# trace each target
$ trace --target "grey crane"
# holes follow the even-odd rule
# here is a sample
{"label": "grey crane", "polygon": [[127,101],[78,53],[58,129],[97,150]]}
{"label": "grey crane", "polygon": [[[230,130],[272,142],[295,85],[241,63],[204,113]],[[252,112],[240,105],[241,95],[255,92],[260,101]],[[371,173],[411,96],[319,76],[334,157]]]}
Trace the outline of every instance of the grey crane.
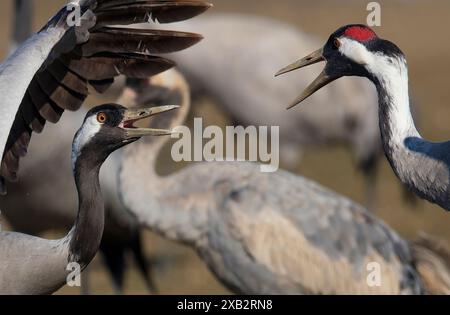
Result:
{"label": "grey crane", "polygon": [[407,61],[403,52],[393,43],[378,37],[374,31],[365,25],[348,25],[342,27],[332,34],[323,48],[281,70],[278,75],[283,74],[322,61],[326,61],[325,69],[317,78],[295,101],[290,107],[297,105],[321,88],[343,76],[359,76],[369,78],[376,87],[378,92],[380,129],[385,153],[395,173],[403,183],[420,197],[438,205],[446,210],[450,210],[450,146],[450,142],[432,143],[422,138],[415,126],[410,108]]}
{"label": "grey crane", "polygon": [[[173,66],[172,62],[161,57],[156,57],[151,54],[171,52],[185,48],[197,42],[202,37],[190,33],[161,31],[147,31],[108,27],[109,24],[118,25],[142,22],[149,20],[165,23],[189,18],[201,13],[211,6],[207,3],[196,1],[164,1],[83,0],[73,2],[82,6],[82,25],[75,28],[66,23],[69,12],[64,8],[38,33],[28,40],[7,60],[0,66],[0,89],[3,93],[0,123],[2,130],[0,142],[6,142],[6,147],[2,147],[3,156],[0,173],[0,184],[2,192],[6,192],[5,180],[16,181],[20,158],[26,154],[32,132],[42,132],[46,121],[57,122],[65,109],[74,110],[78,109],[88,94],[87,84],[92,86],[99,92],[104,92],[111,84],[117,75],[122,74],[132,77],[145,77],[165,70]],[[30,2],[22,2],[18,6],[21,16],[27,13],[26,6]],[[122,219],[121,224],[130,223]],[[67,218],[64,223],[59,224],[68,224]]]}
{"label": "grey crane", "polygon": [[[70,151],[74,134],[79,127],[79,123],[88,112],[83,107],[74,113],[66,113],[57,124],[47,126],[41,134],[35,136],[28,149],[28,155],[22,160],[19,173],[20,181],[8,184],[8,194],[0,197],[1,215],[8,220],[12,230],[31,235],[41,235],[45,232],[57,230],[65,231],[71,227],[77,216],[77,196],[74,182],[70,180],[71,176]],[[100,173],[100,181],[105,203],[105,228],[99,251],[111,276],[114,292],[123,294],[125,273],[128,268],[127,259],[127,253],[132,255],[149,291],[155,293],[157,289],[153,280],[151,270],[151,265],[143,253],[141,234],[139,225],[133,216],[126,211],[118,195],[115,173],[119,166],[119,152],[114,152],[104,164]],[[90,294],[89,269],[83,273],[82,294]],[[46,182],[41,182],[44,177]]]}
{"label": "grey crane", "polygon": [[[69,229],[75,220],[77,213],[76,209],[77,201],[74,182],[66,179],[71,178],[70,161],[70,151],[74,134],[79,127],[79,123],[88,111],[82,107],[72,115],[64,115],[58,124],[49,126],[31,142],[28,152],[32,158],[25,158],[21,163],[20,182],[10,184],[9,194],[5,196],[0,196],[0,207],[2,214],[8,221],[14,231],[32,235],[39,235],[46,231],[58,229],[64,230]],[[117,194],[116,180],[111,174],[114,170],[113,165],[118,164],[116,156],[113,154],[102,168],[107,170],[100,173],[100,181],[105,198],[105,229],[100,247],[100,251],[104,261],[111,275],[115,292],[122,293],[124,284],[124,275],[127,268],[126,255],[129,251],[134,258],[146,284],[150,292],[156,292],[156,287],[151,276],[149,263],[143,254],[140,231],[136,220],[124,210]],[[11,44],[12,52],[24,41],[32,35],[33,0],[14,0],[14,20],[12,29]],[[85,271],[82,288],[83,294],[90,294],[88,274]],[[57,191],[58,198],[54,198]]]}
{"label": "grey crane", "polygon": [[278,106],[279,102],[289,102],[296,92],[298,83],[306,83],[313,79],[314,71],[308,71],[295,77],[295,81],[287,79],[283,80],[274,80],[272,75],[281,64],[287,63],[300,54],[307,53],[319,45],[320,40],[313,36],[282,22],[268,18],[234,13],[223,13],[200,17],[196,19],[174,24],[177,29],[201,32],[207,39],[191,49],[171,57],[186,75],[195,95],[202,93],[210,94],[234,121],[244,125],[280,126],[280,156],[283,163],[290,170],[297,169],[302,153],[308,150],[327,147],[337,144],[346,146],[351,150],[357,165],[365,174],[366,182],[365,204],[371,210],[376,209],[375,196],[376,169],[383,152],[381,144],[376,106],[377,102],[376,91],[367,80],[358,78],[348,78],[332,85],[329,90],[308,101],[302,112],[288,112],[280,111]]}
{"label": "grey crane", "polygon": [[[250,294],[324,294],[377,293],[390,294],[449,293],[450,282],[448,265],[445,260],[449,252],[420,243],[409,244],[383,222],[355,203],[330,191],[307,179],[282,171],[273,174],[261,173],[257,164],[240,162],[232,163],[197,163],[171,175],[161,177],[155,170],[155,163],[159,157],[169,159],[159,151],[169,139],[148,138],[134,146],[124,150],[119,181],[119,186],[123,200],[127,207],[138,219],[141,224],[169,239],[189,245],[195,250],[220,281],[235,293]],[[178,111],[165,114],[151,124],[153,128],[173,128],[183,123],[189,111],[190,100],[188,86],[179,75],[171,71],[149,81],[131,81],[119,100],[130,107],[140,104],[174,102],[183,104]],[[383,280],[381,286],[370,286],[367,282],[367,266],[372,263],[379,264]],[[165,86],[166,90],[154,86]]]}
{"label": "grey crane", "polygon": [[70,20],[72,12],[65,6],[38,32],[18,48],[15,53],[0,65],[0,90],[2,97],[0,104],[0,152],[2,159],[0,170],[0,191],[6,193],[6,181],[16,181],[20,158],[24,156],[33,132],[41,132],[47,120],[54,123],[59,120],[64,110],[77,110],[88,95],[88,85],[93,86],[98,92],[103,92],[112,84],[115,77],[122,74],[132,77],[147,77],[165,70],[173,66],[173,62],[161,57],[153,56],[157,53],[168,53],[184,49],[198,42],[202,36],[190,33],[127,28],[119,26],[148,21],[172,22],[190,18],[208,9],[209,5],[200,1],[164,1],[146,0],[142,1],[124,0],[74,0],[71,5],[80,5],[80,17],[75,21]]}
{"label": "grey crane", "polygon": [[139,139],[144,136],[154,136],[169,135],[172,131],[146,128],[136,128],[133,124],[137,121],[175,108],[175,106],[167,106],[133,110],[128,110],[120,105],[112,104],[105,104],[89,111],[81,127],[74,137],[72,149],[72,157],[73,173],[78,193],[79,206],[77,219],[73,227],[65,237],[58,240],[48,240],[12,232],[0,232],[0,294],[47,294],[52,293],[64,285],[67,281],[69,264],[77,263],[82,271],[87,266],[96,254],[102,237],[104,224],[104,206],[99,181],[99,173],[102,164],[112,152]]}

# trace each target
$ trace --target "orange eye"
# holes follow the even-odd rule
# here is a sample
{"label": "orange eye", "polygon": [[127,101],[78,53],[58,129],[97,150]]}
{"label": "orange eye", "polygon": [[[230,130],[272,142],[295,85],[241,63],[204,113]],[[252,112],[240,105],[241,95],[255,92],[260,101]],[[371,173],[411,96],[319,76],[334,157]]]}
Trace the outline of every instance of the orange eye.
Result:
{"label": "orange eye", "polygon": [[334,47],[338,49],[339,47],[340,49],[341,43],[339,40],[340,39],[335,38],[333,43]]}
{"label": "orange eye", "polygon": [[106,122],[107,118],[106,114],[102,112],[98,114],[97,117],[97,121],[102,124],[104,124]]}

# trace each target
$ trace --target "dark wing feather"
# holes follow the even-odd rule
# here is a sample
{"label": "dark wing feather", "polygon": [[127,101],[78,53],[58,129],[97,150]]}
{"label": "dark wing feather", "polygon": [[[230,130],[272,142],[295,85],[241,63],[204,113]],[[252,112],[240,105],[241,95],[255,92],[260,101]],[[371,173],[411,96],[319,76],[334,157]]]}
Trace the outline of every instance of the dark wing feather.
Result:
{"label": "dark wing feather", "polygon": [[202,38],[200,35],[191,33],[168,31],[140,29],[105,27],[99,29],[91,35],[89,41],[85,44],[81,46],[81,52],[82,56],[92,56],[100,52],[126,53],[151,54],[160,54],[171,53],[185,49],[199,42]]}
{"label": "dark wing feather", "polygon": [[68,89],[58,81],[57,82],[49,72],[45,71],[36,75],[36,79],[42,91],[46,94],[52,105],[56,105],[55,111],[62,113],[64,109],[70,110],[74,111],[79,109],[84,101],[88,95],[79,94]]}
{"label": "dark wing feather", "polygon": [[106,92],[113,83],[114,83],[114,79],[106,79],[104,80],[90,80],[89,83],[98,93],[102,93]]}
{"label": "dark wing feather", "polygon": [[[20,158],[25,155],[33,132],[41,133],[47,121],[57,123],[66,109],[73,111],[79,109],[88,95],[88,86],[91,85],[99,94],[104,92],[113,84],[115,76],[122,75],[132,78],[143,79],[167,70],[175,65],[172,61],[154,55],[174,52],[188,48],[202,39],[200,35],[190,33],[127,28],[110,27],[106,25],[127,25],[151,20],[163,23],[179,21],[191,18],[207,10],[211,5],[201,1],[117,0],[86,0],[84,10],[92,9],[96,19],[96,24],[90,25],[89,36],[84,40],[79,40],[84,28],[70,29],[60,42],[56,45],[40,70],[33,78],[23,99],[10,132],[0,167],[0,194],[6,192],[5,181],[16,181]],[[48,28],[62,20],[64,9],[47,24]]]}
{"label": "dark wing feather", "polygon": [[[28,93],[30,97],[31,103],[32,104],[22,103],[22,105],[33,105],[34,109],[38,111],[41,117],[50,122],[55,123],[59,121],[61,113],[55,107],[51,102],[51,101],[41,87],[37,80],[33,79],[28,88]],[[24,107],[19,112],[25,111],[29,109]]]}
{"label": "dark wing feather", "polygon": [[[34,105],[31,99],[29,92],[28,91],[25,95],[21,105],[19,109],[23,119],[24,119],[26,123],[34,132],[41,133],[45,125],[46,121],[40,114]],[[26,111],[25,108],[29,108]]]}
{"label": "dark wing feather", "polygon": [[58,58],[52,65],[48,67],[48,71],[56,81],[60,82],[64,86],[74,92],[87,96],[88,94],[87,82],[85,78],[78,76],[71,71],[68,71],[68,69]]}
{"label": "dark wing feather", "polygon": [[188,19],[198,15],[204,12],[212,6],[208,3],[196,1],[131,1],[116,1],[104,1],[99,6],[97,16],[97,27],[108,25],[125,25],[150,22],[150,21],[164,23],[176,22]]}
{"label": "dark wing feather", "polygon": [[[26,149],[28,145],[31,138],[31,130],[19,112],[16,115],[16,119],[11,129],[10,134],[6,146],[5,151],[0,169],[1,178],[2,177],[8,181],[12,182],[17,180],[17,174],[19,167],[19,159],[26,154]],[[2,186],[0,189],[2,191],[6,189]]]}

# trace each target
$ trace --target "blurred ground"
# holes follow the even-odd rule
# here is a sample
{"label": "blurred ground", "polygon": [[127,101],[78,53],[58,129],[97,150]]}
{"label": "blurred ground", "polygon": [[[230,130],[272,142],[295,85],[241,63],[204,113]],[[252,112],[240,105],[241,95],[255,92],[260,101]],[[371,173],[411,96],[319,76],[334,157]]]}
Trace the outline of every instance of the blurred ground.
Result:
{"label": "blurred ground", "polygon": [[[418,104],[422,124],[419,129],[426,138],[437,141],[450,139],[450,94],[448,74],[450,70],[450,44],[448,40],[448,31],[450,27],[450,2],[446,0],[435,1],[407,0],[378,1],[382,6],[382,27],[376,30],[380,36],[387,38],[398,44],[408,57],[412,92]],[[351,23],[365,23],[367,14],[366,7],[368,1],[344,1],[321,0],[311,1],[289,0],[215,0],[215,7],[211,12],[234,12],[258,14],[277,18],[295,25],[304,30],[325,38],[339,26]],[[156,260],[156,281],[161,293],[168,294],[218,294],[227,292],[210,274],[204,265],[192,251],[182,246],[165,241],[146,231],[146,254]],[[407,238],[414,237],[421,230],[440,236],[450,241],[450,216],[437,207],[421,201],[415,208],[402,202],[402,191],[386,161],[382,163],[378,185],[378,214],[394,228]],[[350,156],[343,148],[307,153],[298,172],[358,202],[363,202],[363,177],[354,169]],[[11,21],[11,1],[3,1],[0,5],[0,57],[4,56],[8,48],[8,37]],[[91,284],[94,293],[103,294],[113,294],[109,280],[97,260],[91,266],[93,277]],[[44,23],[65,1],[59,0],[37,0],[38,18],[35,22],[36,28]],[[126,277],[126,294],[146,294],[144,284],[133,269]],[[204,115],[208,123],[224,124],[217,113],[211,115],[210,103],[197,107],[196,116]],[[93,104],[106,100],[114,100],[114,94],[100,98],[96,97],[90,100]],[[64,288],[58,293],[65,294],[79,293],[77,289]]]}

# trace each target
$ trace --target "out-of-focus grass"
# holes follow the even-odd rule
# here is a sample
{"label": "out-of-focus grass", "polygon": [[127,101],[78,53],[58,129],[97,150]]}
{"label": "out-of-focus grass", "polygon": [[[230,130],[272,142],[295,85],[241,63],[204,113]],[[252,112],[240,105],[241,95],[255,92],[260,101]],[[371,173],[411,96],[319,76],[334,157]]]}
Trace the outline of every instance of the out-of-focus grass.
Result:
{"label": "out-of-focus grass", "polygon": [[[450,139],[450,94],[448,74],[450,70],[450,44],[448,38],[450,4],[447,0],[423,1],[394,1],[379,1],[382,6],[382,27],[376,31],[383,37],[388,38],[398,44],[407,55],[409,62],[411,89],[419,107],[421,122],[420,128],[424,136],[435,141]],[[211,12],[235,12],[257,14],[273,17],[293,24],[306,31],[325,38],[339,26],[350,23],[364,23],[366,16],[366,1],[343,1],[322,0],[310,1],[288,0],[214,0],[215,7]],[[146,255],[156,260],[155,271],[156,282],[162,294],[218,294],[227,292],[213,277],[193,251],[183,246],[166,241],[146,231],[145,236]],[[439,208],[421,201],[415,209],[402,201],[402,191],[391,169],[384,159],[380,169],[377,188],[378,196],[378,215],[404,236],[412,239],[420,229],[450,240],[450,215]],[[298,169],[301,174],[359,202],[363,203],[364,183],[362,175],[355,170],[348,152],[343,148],[308,152]],[[113,294],[109,279],[97,258],[90,267],[92,276],[91,286],[94,293],[105,294]],[[11,0],[0,3],[0,56],[4,56],[8,48],[8,37],[11,20]],[[35,22],[36,29],[43,25],[52,13],[64,4],[64,0],[39,0],[36,5],[38,17]],[[125,294],[146,294],[145,286],[134,266],[127,275]],[[216,110],[211,111],[210,104],[196,107],[195,116],[205,116],[207,122],[222,125],[227,122],[221,113]],[[115,100],[115,94],[91,97],[87,102],[91,104]],[[65,287],[57,293],[61,294],[77,294],[79,290]]]}

